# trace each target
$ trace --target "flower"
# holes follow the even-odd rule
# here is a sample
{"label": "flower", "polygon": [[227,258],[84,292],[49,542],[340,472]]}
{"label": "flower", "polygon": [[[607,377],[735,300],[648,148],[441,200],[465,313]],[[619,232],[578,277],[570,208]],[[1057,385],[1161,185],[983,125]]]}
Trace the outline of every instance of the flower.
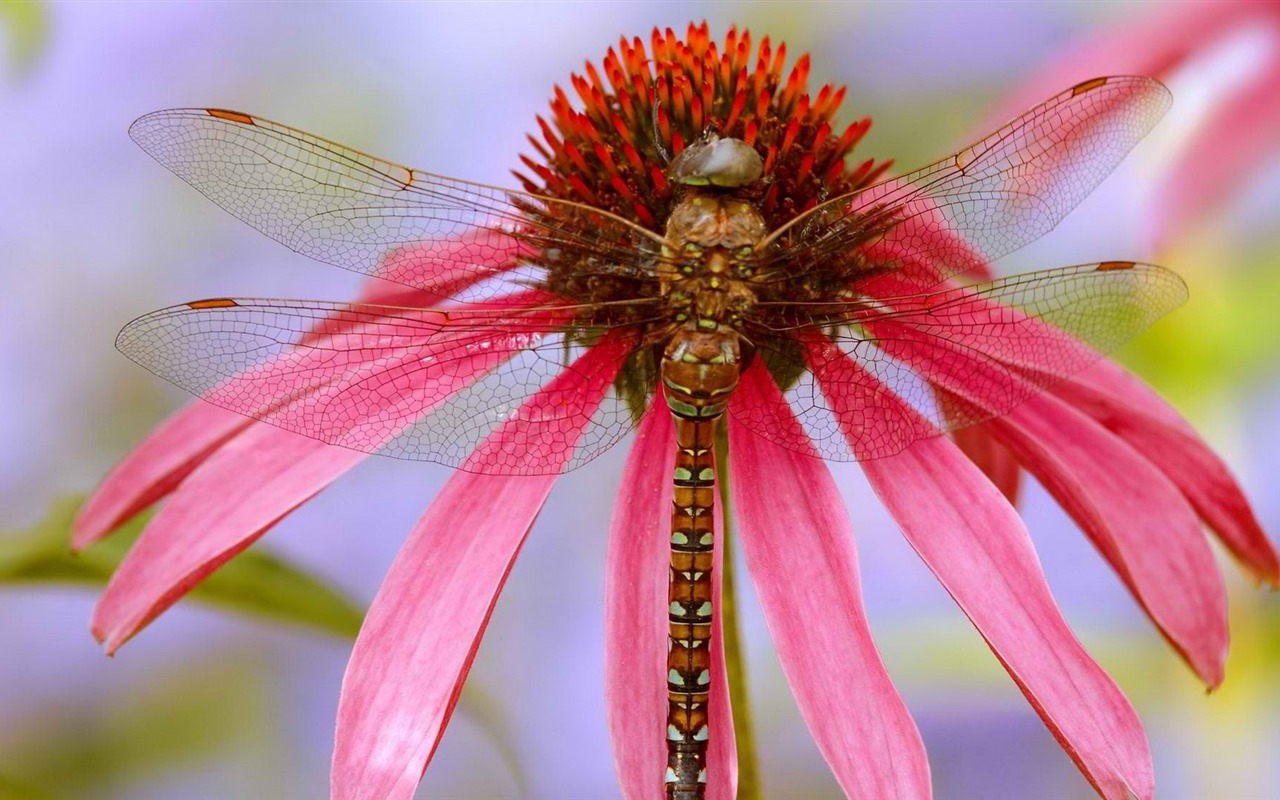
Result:
{"label": "flower", "polygon": [[1280,6],[1266,0],[1228,0],[1224,2],[1187,2],[1108,28],[1083,39],[1050,60],[1006,97],[990,120],[998,124],[1047,93],[1097,75],[1120,74],[1150,75],[1171,84],[1188,111],[1173,127],[1179,142],[1171,147],[1157,174],[1148,223],[1152,243],[1161,247],[1239,192],[1267,158],[1275,155],[1280,137]]}
{"label": "flower", "polygon": [[[744,552],[785,672],[814,737],[846,794],[856,798],[929,797],[929,768],[919,734],[880,660],[862,609],[853,528],[820,455],[864,459],[869,480],[912,544],[971,620],[1058,740],[1102,797],[1152,796],[1153,776],[1145,735],[1129,702],[1073,636],[1053,601],[1024,527],[1002,491],[1015,463],[1035,473],[1080,524],[1159,629],[1209,687],[1221,681],[1227,641],[1224,589],[1200,523],[1204,521],[1260,580],[1280,581],[1278,560],[1229,471],[1187,425],[1151,391],[1107,361],[1062,381],[1097,355],[1066,329],[1104,345],[1177,302],[1181,285],[1153,268],[1114,262],[1001,284],[948,284],[954,275],[980,276],[987,259],[980,226],[958,238],[942,196],[920,192],[901,207],[891,199],[920,172],[867,189],[886,165],[845,163],[867,122],[832,133],[843,90],[807,91],[808,58],[801,57],[783,81],[785,51],[731,30],[720,50],[703,24],[680,40],[671,30],[627,41],[573,83],[581,111],[559,89],[520,179],[531,193],[600,209],[629,224],[590,214],[603,233],[656,231],[688,195],[658,163],[733,138],[755,151],[765,179],[739,187],[769,230],[789,233],[779,261],[742,261],[753,273],[763,310],[726,417],[732,490]],[[75,547],[85,547],[149,505],[168,497],[110,583],[93,616],[93,632],[113,652],[193,586],[382,443],[400,442],[412,420],[498,373],[536,339],[521,326],[570,327],[580,297],[634,303],[653,299],[586,238],[555,240],[552,226],[487,230],[483,248],[465,237],[393,248],[373,273],[409,281],[412,291],[373,284],[364,300],[399,309],[374,316],[366,306],[331,306],[291,333],[293,348],[254,333],[273,321],[266,304],[228,299],[191,303],[145,317],[121,332],[121,349],[219,403],[274,423],[260,426],[208,404],[192,404],[156,429],[102,484],[76,521]],[[333,798],[409,798],[436,749],[508,571],[559,473],[584,446],[593,455],[632,420],[638,427],[610,527],[606,615],[608,720],[623,795],[642,800],[660,792],[668,711],[667,598],[676,425],[653,385],[654,355],[626,338],[636,319],[610,316],[575,342],[576,360],[503,408],[413,530],[369,610],[343,682],[332,776]],[[707,796],[732,798],[737,773],[721,640],[712,621]],[[1162,90],[1148,81],[1101,79],[1078,84],[1056,102],[1099,103],[1080,137],[1106,137],[1109,115],[1157,111]],[[514,294],[469,308],[511,317],[506,330],[476,328],[435,311],[442,297],[467,292],[528,260],[546,264],[546,278]],[[206,386],[184,369],[211,351],[181,349],[212,332],[227,359],[243,354],[236,344],[265,342],[272,357]],[[134,133],[150,149],[158,127],[196,118],[234,137],[246,126],[269,131],[277,154],[289,130],[241,113],[213,110],[147,116]],[[1064,314],[1077,283],[1091,288],[1095,305],[1110,312],[1097,330]],[[337,396],[341,424],[325,438],[360,449],[336,448],[286,430],[312,431]],[[512,201],[533,225],[581,206],[526,198]],[[966,177],[987,168],[975,147],[928,170]],[[361,168],[395,177],[393,199],[414,186],[416,172],[360,157]],[[295,396],[289,379],[335,359],[341,368]],[[308,253],[334,239],[298,240],[247,212],[247,219]],[[544,475],[511,474],[532,440]],[[1060,291],[1051,307],[1022,292],[1027,281]],[[941,437],[939,427],[981,422],[978,434]],[[650,253],[661,269],[688,266],[665,253]],[[1084,195],[1053,194],[1061,214]],[[590,427],[610,396],[607,431]],[[289,196],[302,194],[300,173],[290,173]],[[712,558],[712,597],[718,597],[720,572]],[[148,348],[158,330],[173,349]],[[862,333],[842,341],[839,331],[854,323]],[[174,328],[192,311],[201,326]]]}

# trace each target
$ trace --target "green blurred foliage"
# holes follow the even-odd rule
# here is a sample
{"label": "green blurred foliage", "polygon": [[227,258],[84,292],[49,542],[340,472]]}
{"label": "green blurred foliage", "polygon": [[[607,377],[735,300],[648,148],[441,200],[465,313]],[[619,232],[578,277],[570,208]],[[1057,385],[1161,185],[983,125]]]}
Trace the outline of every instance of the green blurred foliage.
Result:
{"label": "green blurred foliage", "polygon": [[[191,599],[252,616],[351,638],[356,635],[363,619],[363,610],[337,590],[319,579],[258,548],[252,548],[233,559],[190,593]],[[56,502],[44,519],[27,530],[0,535],[0,586],[43,584],[70,584],[94,587],[104,586],[150,518],[150,513],[140,514],[106,539],[76,555],[69,551],[71,524],[81,499],[70,499]]]}
{"label": "green blurred foliage", "polygon": [[0,774],[0,800],[53,800],[53,796],[35,786],[14,777]]}
{"label": "green blurred foliage", "polygon": [[[1260,592],[1224,560],[1230,603],[1231,651],[1223,684],[1211,694],[1153,627],[1143,630],[1110,629],[1069,607],[1063,609],[1084,646],[1130,698],[1157,745],[1157,779],[1161,779],[1161,755],[1176,752],[1181,772],[1164,768],[1170,796],[1211,800],[1261,800],[1274,795],[1259,793],[1259,765],[1274,764],[1274,713],[1280,705],[1280,676],[1274,666],[1280,661],[1280,593]],[[996,718],[1030,725],[1034,713],[975,631],[953,619],[922,619],[877,631],[876,638],[895,682],[909,695],[930,696],[927,706],[935,718],[970,719],[979,722]],[[960,797],[959,787],[968,785],[966,775],[948,772],[955,765],[944,758],[932,766],[936,797]],[[1082,780],[1072,790],[1064,786],[1056,797],[1094,798]],[[1046,735],[1042,766],[1064,758]]]}
{"label": "green blurred foliage", "polygon": [[717,499],[722,510],[720,538],[721,558],[721,602],[720,610],[725,641],[725,674],[728,685],[735,688],[730,699],[738,761],[738,800],[760,800],[762,796],[759,772],[759,759],[753,712],[748,698],[747,670],[739,619],[737,580],[734,553],[734,512],[730,487],[732,478],[729,468],[727,422],[722,418],[715,428],[715,458],[717,481]]}
{"label": "green blurred foliage", "polygon": [[28,0],[1,0],[0,5],[0,27],[3,27],[6,41],[8,66],[14,73],[24,73],[33,67],[49,42],[50,32],[48,8],[45,3]]}
{"label": "green blurred foliage", "polygon": [[[113,693],[106,708],[99,702],[71,711],[56,711],[0,729],[0,800],[56,800],[103,797],[108,787],[154,776],[158,771],[187,769],[194,760],[230,747],[230,742],[258,747],[277,739],[265,711],[269,704],[260,689],[261,677],[249,668],[251,656],[241,653],[185,669],[168,669],[141,693]],[[260,619],[352,639],[358,633],[365,611],[322,580],[260,549],[250,549],[229,561],[188,595],[197,602]],[[147,511],[131,520],[106,539],[75,555],[69,549],[72,521],[83,497],[58,500],[40,522],[24,530],[0,533],[0,588],[51,585],[103,588],[153,514]],[[477,723],[518,787],[524,786],[514,732],[499,700],[467,686],[457,708]]]}
{"label": "green blurred foliage", "polygon": [[267,709],[265,673],[241,653],[229,653],[214,661],[205,660],[148,676],[144,684],[104,696],[90,705],[77,700],[42,709],[40,714],[8,723],[0,734],[0,800],[74,800],[99,798],[167,773],[176,774],[214,756],[237,750],[257,764],[258,780],[264,780],[278,757],[271,744],[280,739]]}
{"label": "green blurred foliage", "polygon": [[1181,244],[1160,261],[1185,277],[1190,289],[1190,301],[1128,347],[1122,359],[1190,414],[1209,413],[1213,410],[1202,406],[1220,400],[1225,392],[1234,395],[1275,372],[1280,344],[1280,319],[1275,302],[1280,296],[1280,242],[1257,242],[1244,249],[1234,249],[1206,238]]}
{"label": "green blurred foliage", "polygon": [[520,760],[521,749],[517,743],[517,732],[513,729],[510,718],[503,705],[504,699],[486,692],[467,682],[464,686],[457,708],[473,721],[482,732],[516,788],[518,797],[528,796],[528,785]]}

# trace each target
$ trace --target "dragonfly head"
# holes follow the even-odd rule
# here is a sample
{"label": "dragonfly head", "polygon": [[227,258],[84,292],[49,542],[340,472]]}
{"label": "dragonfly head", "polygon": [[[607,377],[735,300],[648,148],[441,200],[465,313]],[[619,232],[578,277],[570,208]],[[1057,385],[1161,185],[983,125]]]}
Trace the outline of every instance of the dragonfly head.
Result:
{"label": "dragonfly head", "polygon": [[672,162],[668,173],[672,180],[685,185],[736,188],[748,185],[760,179],[763,172],[763,161],[754,147],[739,139],[711,136],[683,150]]}

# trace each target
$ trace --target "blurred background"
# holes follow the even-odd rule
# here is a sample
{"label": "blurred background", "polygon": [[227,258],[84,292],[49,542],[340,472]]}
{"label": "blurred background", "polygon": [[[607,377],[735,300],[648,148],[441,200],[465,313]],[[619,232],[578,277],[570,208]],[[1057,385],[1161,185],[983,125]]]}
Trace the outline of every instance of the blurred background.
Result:
{"label": "blurred background", "polygon": [[[504,184],[553,88],[624,35],[706,18],[718,39],[733,22],[813,55],[814,81],[849,85],[844,120],[870,115],[877,121],[859,152],[912,167],[954,150],[994,121],[1033,75],[1088,43],[1129,31],[1140,37],[1190,8],[1185,3],[970,3],[302,4],[295,3],[0,4],[0,459],[0,799],[325,798],[336,704],[353,627],[404,537],[449,473],[441,467],[372,458],[279,524],[251,554],[287,565],[303,597],[322,597],[337,610],[320,624],[254,617],[186,599],[112,659],[104,658],[86,627],[108,564],[60,565],[68,511],[140,437],[187,398],[116,353],[111,343],[121,324],[150,309],[209,295],[352,298],[359,277],[298,257],[226,215],[138,151],[125,130],[143,112],[175,106],[220,106],[261,114],[395,160],[479,181]],[[1000,272],[1111,259],[1155,260],[1187,278],[1193,300],[1120,357],[1169,396],[1231,463],[1272,536],[1280,527],[1280,237],[1280,131],[1252,129],[1280,110],[1280,77],[1256,78],[1280,63],[1280,23],[1242,19],[1188,45],[1161,76],[1175,92],[1175,111],[1104,186],[1049,237],[998,264]],[[417,798],[605,798],[617,796],[602,707],[602,587],[610,496],[625,456],[625,446],[560,482],[505,587],[459,707]],[[1065,514],[1032,483],[1021,505],[1057,598],[1078,635],[1133,699],[1148,728],[1163,799],[1280,798],[1280,596],[1252,588],[1223,556],[1232,602],[1232,651],[1224,687],[1207,697]],[[884,657],[923,733],[939,798],[1088,798],[1094,796],[976,634],[904,542],[853,466],[835,466],[858,531],[868,611]],[[747,580],[739,581],[764,797],[837,798],[841,795],[802,723],[773,653]],[[1229,165],[1246,157],[1247,171],[1171,230],[1162,229],[1160,186],[1176,164]],[[1231,129],[1254,138],[1198,139],[1241,87],[1271,87]],[[44,570],[24,567],[38,550]]]}

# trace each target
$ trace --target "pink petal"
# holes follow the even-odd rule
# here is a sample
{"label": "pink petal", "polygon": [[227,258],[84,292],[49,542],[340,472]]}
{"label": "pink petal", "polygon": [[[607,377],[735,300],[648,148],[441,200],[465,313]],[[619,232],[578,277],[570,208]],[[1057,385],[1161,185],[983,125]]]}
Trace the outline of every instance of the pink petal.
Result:
{"label": "pink petal", "polygon": [[[807,364],[814,365],[813,372],[831,409],[836,412],[843,433],[856,460],[873,459],[885,453],[897,453],[915,440],[938,435],[938,429],[901,398],[888,389],[874,376],[854,362],[827,336],[811,331],[802,331],[796,336],[805,348]],[[799,452],[806,452],[792,441],[780,438],[777,431],[771,428],[767,434],[772,441]],[[787,405],[778,403],[769,419],[785,416]],[[746,406],[753,399],[748,395],[737,405]]]}
{"label": "pink petal", "polygon": [[[955,233],[951,221],[941,215],[933,199],[919,195],[904,205],[905,219],[892,227],[878,240],[861,249],[871,263],[881,264],[892,263],[894,279],[907,284],[917,291],[932,288],[951,276],[963,276],[976,280],[990,280],[991,272],[987,259],[965,239]],[[874,278],[870,283],[860,282],[862,289],[874,284]],[[886,194],[894,193],[892,187],[886,187]],[[922,246],[927,248],[927,253],[920,255]],[[874,289],[867,289],[867,293],[877,295]]]}
{"label": "pink petal", "polygon": [[331,795],[334,800],[407,800],[412,797],[453,710],[494,604],[526,535],[557,476],[499,477],[460,472],[453,476],[412,531],[371,606],[348,664],[341,695],[331,778]]}
{"label": "pink petal", "polygon": [[[111,653],[209,574],[251,544],[274,523],[364,458],[366,452],[337,448],[269,426],[254,426],[225,444],[194,471],[164,509],[156,515],[113,576],[94,613],[91,628]],[[512,356],[522,344],[520,337],[459,331],[455,338],[472,343],[486,342],[491,346],[474,348],[473,356],[389,375],[373,400],[350,406],[342,422],[350,430],[377,420],[393,403],[416,397],[412,412],[377,425],[378,436],[391,439],[450,396],[483,375],[497,363]],[[301,365],[324,356],[299,350],[279,359]],[[552,421],[537,430],[563,434],[563,425]],[[306,402],[279,405],[281,415],[298,405],[313,406]],[[619,363],[622,357],[607,348],[596,349]],[[595,384],[612,379],[599,370],[594,376]],[[256,379],[248,374],[229,383],[238,385]],[[362,354],[373,359],[373,347]]]}
{"label": "pink petal", "polygon": [[[588,351],[519,408],[469,456],[461,468],[468,471],[505,474],[525,471],[525,463],[531,471],[559,473],[572,461],[581,435],[635,343],[629,336],[610,333],[605,335]],[[536,464],[529,461],[530,454],[536,454]]]}
{"label": "pink petal", "polygon": [[[251,419],[207,402],[192,401],[158,426],[112,470],[81,508],[73,525],[72,549],[78,551],[103,538],[118,526],[170,493],[197,467],[223,444],[252,424]],[[406,307],[426,306],[438,298],[430,293],[373,279],[366,283],[359,302]]]}
{"label": "pink petal", "polygon": [[[320,334],[341,342],[341,346],[284,349],[271,359],[251,367],[202,394],[210,403],[325,442],[367,452],[404,447],[422,447],[413,430],[414,423],[450,396],[486,376],[532,342],[565,314],[541,308],[552,295],[533,290],[468,307],[468,312],[510,315],[515,311],[530,311],[514,317],[504,329],[455,323],[441,312],[412,310],[398,318],[357,309],[336,311],[325,322]],[[245,304],[245,319],[257,313]]]}
{"label": "pink petal", "polygon": [[[1008,410],[1014,401],[1036,394],[1051,366],[1062,370],[1097,362],[1097,353],[1044,324],[1025,318],[1019,322],[1035,335],[1036,349],[1020,348],[1012,337],[1002,340],[975,322],[1019,313],[976,298],[967,298],[954,309],[948,303],[947,312],[965,315],[965,328],[937,336],[915,331],[909,316],[867,326],[871,332],[882,338],[879,346],[977,410],[964,413],[972,418]],[[1181,553],[1182,567],[1176,570],[1195,582],[1200,592],[1179,598],[1168,594],[1174,587],[1158,588],[1170,573],[1157,571],[1142,576],[1128,562],[1140,557],[1145,542],[1135,542],[1129,557],[1104,543],[1109,538],[1096,514],[1082,524],[1174,644],[1212,686],[1220,679],[1226,633],[1205,625],[1221,625],[1221,588],[1216,570],[1206,570],[1204,546],[1186,523],[1179,530],[1186,549]],[[1154,481],[1143,485],[1147,492],[1157,492],[1170,499],[1155,506],[1165,513],[1179,514],[1182,505],[1177,496],[1168,494],[1158,472],[1137,465],[1126,476],[1145,475]],[[1081,454],[1072,468],[1079,474],[1063,476],[1054,484],[1062,501],[1070,484],[1098,471],[1086,454]],[[1100,499],[1084,502],[1077,496],[1075,502],[1063,503],[1075,515]],[[1097,447],[1114,453],[1117,460],[1131,454],[1120,452],[1105,437]],[[1127,498],[1117,497],[1110,507],[1111,515],[1122,511]],[[1113,375],[1118,369],[1108,364],[1095,367],[1096,374]],[[1118,517],[1108,515],[1106,521],[1113,526],[1133,515],[1123,513]],[[1176,417],[1170,409],[1160,411],[1163,418]],[[1153,512],[1141,525],[1150,525],[1158,513]],[[1135,448],[1149,460],[1152,454],[1145,448]],[[1169,603],[1193,603],[1178,610]],[[1036,371],[1036,360],[1043,361],[1046,368]],[[1174,558],[1174,551],[1161,554]]]}
{"label": "pink petal", "polygon": [[[1129,702],[1074,637],[1053,600],[1033,548],[1019,517],[1000,493],[948,438],[937,436],[922,439],[896,456],[868,461],[862,466],[871,484],[919,554],[977,628],[1042,719],[1102,797],[1128,800],[1127,790],[1146,800],[1154,794],[1151,758],[1142,726]],[[846,437],[852,441],[864,435],[849,407],[822,383]],[[910,418],[910,409],[891,392],[884,391],[879,405],[892,408],[889,418]],[[843,370],[860,371],[846,356]],[[816,373],[821,384],[826,370]]]}
{"label": "pink petal", "polygon": [[1050,394],[1034,398],[988,426],[1011,449],[1084,530],[1163,633],[1211,689],[1222,681],[1228,642],[1226,593],[1222,577],[1195,514],[1176,487],[1140,454],[1084,414]]}
{"label": "pink petal", "polygon": [[952,438],[961,450],[987,477],[1016,508],[1018,500],[1021,480],[1021,467],[1016,457],[1003,445],[994,438],[984,426],[972,426],[953,431]]}
{"label": "pink petal", "polygon": [[1120,74],[1147,75],[1166,80],[1237,33],[1252,29],[1270,37],[1271,53],[1252,67],[1252,77],[1237,86],[1219,89],[1230,94],[1211,110],[1156,195],[1154,241],[1162,242],[1224,199],[1252,175],[1258,163],[1275,150],[1280,139],[1280,13],[1280,5],[1264,0],[1216,0],[1209,2],[1172,4],[1156,14],[1140,14],[1132,21],[1095,33],[1050,60],[1049,65],[1020,85],[988,120],[995,126],[1065,88],[1094,77]]}
{"label": "pink petal", "polygon": [[982,132],[999,125],[1065,88],[1095,77],[1113,75],[1145,75],[1164,78],[1197,51],[1232,28],[1251,18],[1262,22],[1267,14],[1274,14],[1274,4],[1261,0],[1210,0],[1206,2],[1181,3],[1167,8],[1158,14],[1138,14],[1131,21],[1095,32],[1059,53],[1008,96],[990,117]]}
{"label": "pink petal", "polygon": [[521,256],[532,255],[530,246],[499,230],[483,229],[450,240],[408,244],[389,251],[375,274],[379,278],[416,288],[427,296],[429,304],[450,297],[487,279],[495,277],[515,267]]}
{"label": "pink petal", "polygon": [[1169,403],[1136,375],[1117,363],[1109,360],[1102,360],[1073,376],[1070,381],[1060,384],[1059,394],[1078,395],[1083,400],[1092,395],[1086,392],[1076,392],[1077,385],[1093,389],[1113,396],[1118,406],[1151,417],[1191,435],[1197,435],[1193,426]]}
{"label": "pink petal", "polygon": [[1102,797],[1126,800],[1132,794],[1143,800],[1154,797],[1152,759],[1140,721],[1128,700],[1074,637],[1053,600],[1026,530],[1010,505],[948,438],[924,439],[897,456],[868,462],[863,467],[872,485],[918,553],[965,612],[1055,737]]}
{"label": "pink petal", "polygon": [[1157,467],[1180,489],[1202,519],[1250,572],[1259,579],[1280,587],[1280,558],[1258,522],[1244,494],[1225,463],[1165,401],[1138,379],[1111,362],[1102,362],[1074,380],[1065,382],[1054,388],[1057,394],[1101,423]]}
{"label": "pink petal", "polygon": [[666,669],[668,625],[662,610],[667,606],[670,522],[675,436],[670,413],[663,403],[655,403],[643,420],[623,472],[610,529],[605,588],[605,673],[606,709],[616,770],[625,800],[651,800],[661,795],[666,759],[665,732],[667,709]]}
{"label": "pink petal", "polygon": [[990,300],[971,287],[946,287],[943,291],[910,297],[892,293],[892,287],[907,288],[892,276],[876,278],[878,297],[892,298],[895,314],[867,321],[866,328],[876,334],[875,345],[895,358],[903,360],[924,378],[976,408],[958,407],[962,415],[989,415],[1002,413],[1024,398],[1040,392],[1043,386],[1095,363],[1102,357],[1096,349],[1065,331],[1012,306]]}
{"label": "pink petal", "polygon": [[[730,417],[731,486],[740,539],[778,656],[806,723],[848,798],[929,798],[931,794],[929,767],[923,743],[903,701],[894,688],[871,637],[862,604],[854,535],[841,498],[827,467],[812,454],[804,455],[769,442]],[[781,393],[765,369],[757,367],[746,373],[737,394],[766,393],[781,401]],[[776,421],[779,426],[797,429],[792,436],[799,438],[799,421],[787,414]]]}
{"label": "pink petal", "polygon": [[1214,207],[1223,203],[1280,149],[1280,10],[1276,10],[1271,25],[1271,52],[1252,79],[1237,88],[1198,128],[1186,145],[1185,154],[1175,165],[1156,193],[1155,226],[1153,233],[1156,242],[1166,241],[1170,236],[1188,227]]}
{"label": "pink petal", "polygon": [[[708,775],[707,800],[737,800],[738,781],[736,736],[731,704],[731,687],[728,681],[725,657],[722,614],[714,614],[712,621],[712,647],[711,669],[712,681],[708,705],[709,729],[712,735],[708,744],[707,765]],[[715,539],[712,581],[714,598],[723,598],[723,574],[724,510],[717,507],[714,519]],[[670,513],[667,507],[664,516]],[[665,613],[665,602],[662,607]]]}
{"label": "pink petal", "polygon": [[73,524],[72,550],[78,551],[105,537],[117,527],[169,493],[220,446],[251,424],[251,420],[203,402],[192,402],[171,416],[155,429],[113,469],[80,509]]}
{"label": "pink petal", "polygon": [[111,654],[213,571],[257,540],[266,530],[366,456],[362,453],[333,447],[267,426],[254,426],[219,449],[197,469],[150,522],[112,578],[94,610],[90,629]]}
{"label": "pink petal", "polygon": [[[334,800],[407,800],[412,797],[451,714],[493,606],[521,543],[555,480],[555,474],[533,477],[488,477],[460,471],[446,485],[409,537],[372,605],[360,633],[343,682],[331,779],[331,795]],[[481,445],[468,467],[502,458],[532,420],[555,419],[566,446],[544,465],[551,474],[564,465],[609,388],[621,362],[618,342],[604,339],[556,377]],[[576,397],[576,408],[586,413],[555,416],[567,397]]]}

